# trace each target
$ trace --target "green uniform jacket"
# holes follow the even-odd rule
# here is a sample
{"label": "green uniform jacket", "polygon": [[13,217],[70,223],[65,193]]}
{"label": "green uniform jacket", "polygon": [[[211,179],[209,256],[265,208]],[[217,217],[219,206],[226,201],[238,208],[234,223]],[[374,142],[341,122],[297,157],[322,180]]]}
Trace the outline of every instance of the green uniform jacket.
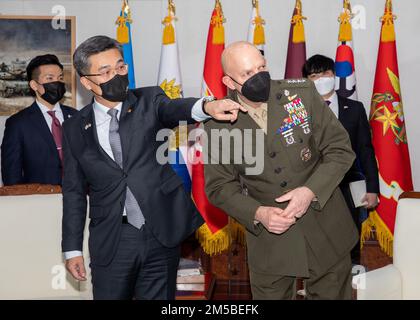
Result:
{"label": "green uniform jacket", "polygon": [[[215,144],[216,139],[204,142],[204,155],[208,157],[208,162],[205,166],[206,193],[211,203],[223,210],[246,227],[249,269],[258,273],[305,277],[309,277],[306,247],[308,243],[316,258],[321,272],[326,271],[351,251],[358,240],[358,233],[341,192],[337,187],[355,159],[347,132],[317,92],[313,83],[307,79],[272,81],[268,106],[267,135],[263,135],[259,145],[264,144],[262,159],[264,166],[261,174],[255,175],[246,174],[246,169],[254,167],[247,156],[250,146],[255,157],[256,144],[255,137],[257,131],[263,132],[246,113],[240,112],[237,121],[233,123],[210,120],[205,123],[205,129],[208,137],[222,129],[229,135],[232,148]],[[306,186],[315,193],[317,200],[313,202],[305,215],[301,218],[285,233],[278,235],[268,232],[261,223],[255,226],[254,219],[258,206],[273,206],[285,208],[287,203],[276,203],[275,198],[299,186]],[[253,139],[238,139],[238,133],[252,132]],[[287,127],[288,118],[295,120],[295,125]],[[230,93],[229,98],[237,101],[236,93]],[[241,181],[248,191],[248,195],[244,195]]]}

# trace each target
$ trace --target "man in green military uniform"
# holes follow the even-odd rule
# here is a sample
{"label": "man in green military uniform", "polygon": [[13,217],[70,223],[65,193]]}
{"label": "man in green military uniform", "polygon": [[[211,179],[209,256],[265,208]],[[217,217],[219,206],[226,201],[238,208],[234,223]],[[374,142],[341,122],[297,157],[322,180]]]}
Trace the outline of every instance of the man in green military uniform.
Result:
{"label": "man in green military uniform", "polygon": [[[358,234],[338,185],[355,159],[350,143],[348,134],[317,92],[313,82],[303,79],[275,81],[270,79],[265,59],[254,46],[246,42],[235,42],[226,49],[221,57],[225,75],[222,80],[229,90],[229,98],[242,104],[249,112],[241,112],[234,123],[210,120],[204,125],[209,141],[203,145],[207,150],[208,162],[205,166],[206,193],[210,201],[245,226],[246,231],[251,288],[254,299],[290,299],[294,298],[296,277],[306,278],[306,293],[308,299],[351,299],[351,266],[350,252],[357,241]],[[234,147],[227,150],[226,145],[220,145],[215,137],[233,142]],[[264,166],[250,164],[249,154],[253,154]],[[263,153],[255,155],[255,151],[263,145]],[[238,130],[243,133],[243,139],[238,143]],[[256,167],[261,167],[260,172],[250,174]],[[252,141],[246,137],[251,132]],[[238,151],[242,157],[237,156]]]}

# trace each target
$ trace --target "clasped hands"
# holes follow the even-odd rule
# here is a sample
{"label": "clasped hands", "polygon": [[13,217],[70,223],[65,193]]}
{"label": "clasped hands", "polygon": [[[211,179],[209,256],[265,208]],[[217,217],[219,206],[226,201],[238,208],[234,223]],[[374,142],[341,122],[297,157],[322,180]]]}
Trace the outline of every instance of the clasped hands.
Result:
{"label": "clasped hands", "polygon": [[278,203],[290,201],[285,209],[275,207],[261,206],[256,210],[255,220],[263,224],[264,226],[270,233],[281,234],[287,231],[292,225],[296,223],[296,220],[302,217],[306,213],[309,206],[316,196],[308,187],[299,187],[275,199]]}

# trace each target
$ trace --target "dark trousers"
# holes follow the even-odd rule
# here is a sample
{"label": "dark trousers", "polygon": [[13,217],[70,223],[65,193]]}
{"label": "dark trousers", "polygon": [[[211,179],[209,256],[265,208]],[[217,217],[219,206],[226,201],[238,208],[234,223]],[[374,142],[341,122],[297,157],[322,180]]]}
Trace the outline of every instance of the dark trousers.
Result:
{"label": "dark trousers", "polygon": [[123,224],[119,244],[115,256],[109,265],[105,266],[98,266],[91,264],[93,290],[93,298],[96,300],[129,300],[134,299],[143,300],[175,300],[177,269],[180,256],[180,247],[170,248],[163,247],[155,238],[145,225],[139,230],[129,224]]}
{"label": "dark trousers", "polygon": [[361,226],[360,215],[361,213],[359,208],[356,208],[353,202],[349,185],[348,183],[344,183],[340,185],[340,188],[342,192],[353,219],[354,223],[355,223],[358,230],[359,236],[359,240],[351,252],[351,259],[353,264],[360,264],[361,262],[361,245],[360,241],[361,231],[362,224]]}
{"label": "dark trousers", "polygon": [[[306,299],[311,300],[350,300],[352,297],[352,284],[351,286],[352,276],[351,272],[352,266],[349,254],[338,261],[333,267],[326,271],[321,270],[313,253],[307,244],[307,255],[309,270],[309,278],[305,278]],[[261,274],[250,271],[250,279],[252,295],[254,300],[288,300],[295,299],[296,295],[296,277],[288,276]]]}

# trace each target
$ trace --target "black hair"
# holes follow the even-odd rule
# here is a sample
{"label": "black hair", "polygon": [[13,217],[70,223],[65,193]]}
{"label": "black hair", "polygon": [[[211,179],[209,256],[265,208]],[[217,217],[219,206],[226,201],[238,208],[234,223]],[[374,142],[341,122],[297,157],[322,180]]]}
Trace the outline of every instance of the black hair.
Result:
{"label": "black hair", "polygon": [[79,45],[75,51],[73,57],[73,64],[76,70],[81,77],[89,73],[90,66],[90,62],[89,60],[90,56],[112,49],[118,49],[123,57],[123,52],[122,45],[116,40],[106,36],[96,36],[89,38]]}
{"label": "black hair", "polygon": [[307,78],[310,75],[315,73],[321,73],[330,70],[334,72],[335,74],[335,64],[334,60],[328,57],[321,55],[317,54],[309,58],[305,63],[302,68],[302,71],[303,77]]}
{"label": "black hair", "polygon": [[[59,66],[61,70],[64,70],[63,66],[60,62],[56,55],[50,54],[47,54],[43,55],[37,56],[30,61],[26,68],[27,79],[29,83],[32,80],[38,80],[39,74],[39,67],[45,65],[55,65]],[[30,92],[32,96],[36,95],[34,91],[30,88]]]}

